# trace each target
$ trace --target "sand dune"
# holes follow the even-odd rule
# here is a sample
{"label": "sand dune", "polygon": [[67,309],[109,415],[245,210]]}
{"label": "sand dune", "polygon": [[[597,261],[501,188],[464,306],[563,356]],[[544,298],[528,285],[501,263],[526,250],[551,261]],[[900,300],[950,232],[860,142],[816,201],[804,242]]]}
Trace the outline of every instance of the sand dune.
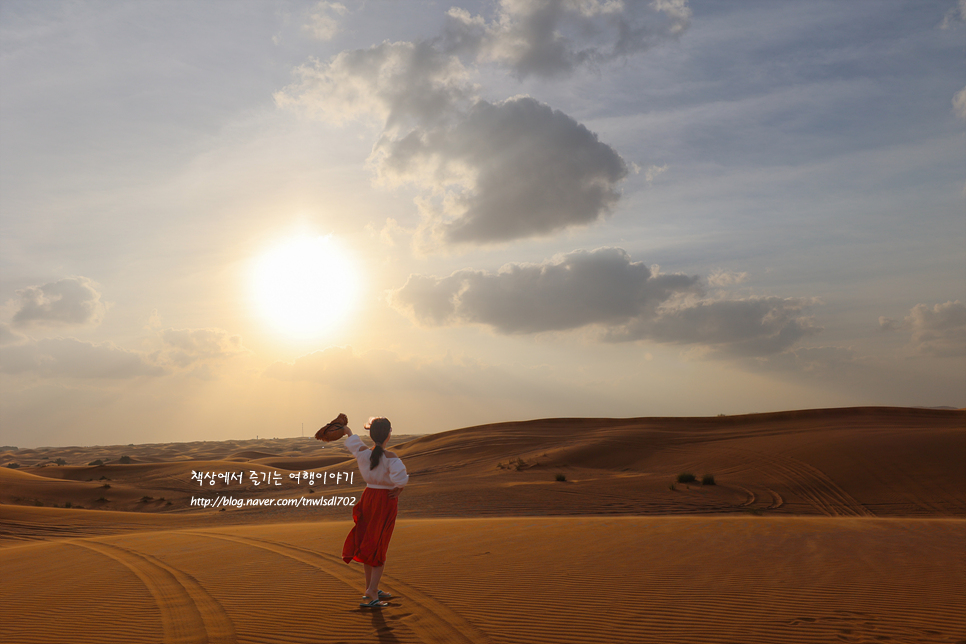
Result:
{"label": "sand dune", "polygon": [[[966,416],[965,412],[891,408],[855,408],[709,418],[555,419],[475,427],[416,439],[397,450],[417,482],[408,491],[438,514],[586,514],[615,513],[654,514],[759,511],[774,514],[816,514],[830,516],[966,516]],[[716,486],[672,484],[679,473],[714,474]],[[556,474],[564,474],[566,482],[555,482]],[[489,494],[491,488],[500,489],[500,495]]]}
{"label": "sand dune", "polygon": [[[413,477],[403,496],[383,587],[396,595],[392,607],[376,613],[359,610],[362,570],[339,559],[350,513],[349,506],[206,508],[191,505],[191,498],[285,499],[351,497],[361,492],[361,482],[333,481],[356,470],[344,448],[302,439],[26,450],[0,453],[0,463],[20,462],[19,469],[0,468],[0,567],[4,582],[0,642],[662,642],[897,642],[966,643],[966,439],[966,411],[859,408],[709,418],[549,419],[467,428],[410,440],[396,447]],[[244,474],[237,484],[192,480],[192,471]],[[682,472],[693,472],[699,481],[676,483]],[[703,474],[714,474],[716,485],[700,485]],[[39,465],[61,458],[71,465]],[[300,478],[312,471],[313,486]]]}
{"label": "sand dune", "polygon": [[[854,408],[710,418],[550,419],[467,428],[411,440],[396,448],[413,477],[400,513],[408,517],[605,514],[677,514],[757,512],[782,515],[966,517],[966,412],[897,408]],[[102,509],[179,512],[202,511],[189,505],[192,495],[231,494],[240,498],[296,498],[310,492],[359,494],[362,484],[317,487],[293,482],[289,473],[303,471],[338,473],[355,471],[355,465],[340,443],[326,445],[310,439],[295,439],[278,454],[205,443],[186,445],[194,460],[122,465],[25,467],[18,470],[40,477],[92,483],[88,486],[3,486],[0,502],[24,505],[77,505]],[[241,482],[194,481],[192,471],[242,474]],[[678,474],[714,475],[716,486],[675,483]],[[256,485],[252,474],[279,473],[283,486]],[[145,496],[166,499],[162,504],[136,503]],[[317,518],[339,518],[338,512],[316,512]],[[149,449],[140,456],[154,459]],[[99,489],[109,483],[110,494]]]}

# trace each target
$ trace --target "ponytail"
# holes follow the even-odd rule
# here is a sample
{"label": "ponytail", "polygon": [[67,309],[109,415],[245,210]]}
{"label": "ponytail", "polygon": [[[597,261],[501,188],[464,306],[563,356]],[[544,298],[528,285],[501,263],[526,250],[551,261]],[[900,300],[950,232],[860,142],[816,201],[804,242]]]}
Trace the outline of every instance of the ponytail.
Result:
{"label": "ponytail", "polygon": [[370,458],[370,470],[375,469],[378,465],[381,458],[384,452],[383,446],[377,444],[372,451]]}
{"label": "ponytail", "polygon": [[388,419],[381,417],[374,417],[369,420],[365,427],[370,433],[370,438],[374,441],[375,445],[370,456],[370,469],[375,469],[378,465],[385,451],[382,444],[388,439],[391,429],[391,425]]}

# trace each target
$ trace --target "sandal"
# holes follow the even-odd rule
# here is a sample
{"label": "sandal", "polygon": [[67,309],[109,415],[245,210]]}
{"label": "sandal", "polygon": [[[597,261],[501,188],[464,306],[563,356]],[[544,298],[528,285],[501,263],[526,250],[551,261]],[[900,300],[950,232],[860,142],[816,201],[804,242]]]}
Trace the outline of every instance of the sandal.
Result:
{"label": "sandal", "polygon": [[374,599],[368,602],[363,602],[358,605],[362,608],[380,608],[387,607],[389,604],[378,599]]}
{"label": "sandal", "polygon": [[379,590],[377,592],[379,600],[388,599],[390,599],[394,596],[390,593]]}

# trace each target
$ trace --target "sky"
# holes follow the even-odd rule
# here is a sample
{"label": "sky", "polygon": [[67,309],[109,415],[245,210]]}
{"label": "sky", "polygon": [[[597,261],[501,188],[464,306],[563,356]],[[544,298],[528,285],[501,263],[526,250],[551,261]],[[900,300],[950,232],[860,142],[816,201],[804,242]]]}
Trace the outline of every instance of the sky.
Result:
{"label": "sky", "polygon": [[485,423],[548,417],[701,416],[840,406],[966,406],[966,2],[631,0],[117,2],[5,0],[0,6],[0,444],[25,447],[307,436],[342,411],[359,427],[370,416],[387,416],[398,433],[428,433]]}

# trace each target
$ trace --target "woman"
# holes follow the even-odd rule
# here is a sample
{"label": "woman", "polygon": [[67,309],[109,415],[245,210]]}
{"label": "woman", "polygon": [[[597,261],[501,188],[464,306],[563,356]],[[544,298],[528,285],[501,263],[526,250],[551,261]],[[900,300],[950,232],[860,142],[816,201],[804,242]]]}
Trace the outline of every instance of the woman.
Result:
{"label": "woman", "polygon": [[364,563],[366,582],[366,590],[360,607],[379,608],[389,605],[382,600],[391,598],[390,594],[377,589],[383,571],[389,542],[393,531],[397,512],[397,499],[409,478],[402,462],[395,454],[385,450],[392,432],[390,420],[383,418],[371,418],[366,426],[375,445],[372,450],[367,448],[359,436],[353,434],[349,427],[345,426],[346,447],[357,459],[360,472],[367,484],[360,501],[353,508],[354,526],[347,537],[343,549],[343,559],[348,563],[354,560]]}

